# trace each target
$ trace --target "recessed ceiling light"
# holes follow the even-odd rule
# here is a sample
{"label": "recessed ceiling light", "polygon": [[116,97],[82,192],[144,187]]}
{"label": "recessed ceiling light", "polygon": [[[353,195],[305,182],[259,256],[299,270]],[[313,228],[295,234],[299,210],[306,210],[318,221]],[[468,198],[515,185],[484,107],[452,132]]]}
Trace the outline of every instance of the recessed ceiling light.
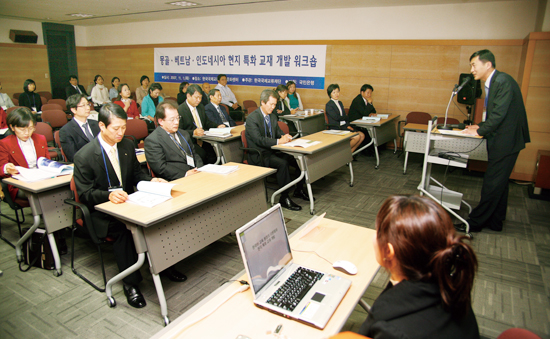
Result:
{"label": "recessed ceiling light", "polygon": [[178,1],[174,2],[171,2],[167,4],[178,6],[187,7],[192,6],[196,6],[200,4],[188,1]]}
{"label": "recessed ceiling light", "polygon": [[89,17],[93,17],[95,15],[87,14],[76,13],[72,14],[68,14],[66,15],[77,17],[81,17],[85,18]]}

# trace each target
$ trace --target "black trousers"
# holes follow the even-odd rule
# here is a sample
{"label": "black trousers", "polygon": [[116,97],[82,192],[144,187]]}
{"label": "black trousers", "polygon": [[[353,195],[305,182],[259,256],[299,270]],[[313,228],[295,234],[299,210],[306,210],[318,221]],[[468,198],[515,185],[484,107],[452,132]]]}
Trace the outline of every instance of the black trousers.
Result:
{"label": "black trousers", "polygon": [[[299,176],[295,174],[292,178],[291,176],[289,166],[296,168],[296,172],[300,172],[299,168],[293,156],[281,152],[277,152],[273,154],[263,160],[266,166],[277,170],[276,177],[277,175],[277,182],[280,189]],[[305,178],[296,184],[296,190],[302,190]],[[282,193],[286,194],[287,192]]]}
{"label": "black trousers", "polygon": [[243,119],[244,115],[243,110],[240,106],[236,109],[235,109],[230,106],[228,106],[229,112],[230,117],[235,121],[241,121],[245,120]]}
{"label": "black trousers", "polygon": [[470,227],[479,228],[488,228],[497,231],[502,231],[503,223],[506,217],[507,203],[509,187],[509,179],[517,159],[519,152],[517,152],[498,159],[489,159],[487,169],[484,176],[481,193],[481,199],[478,205],[472,211],[469,217],[469,221]]}
{"label": "black trousers", "polygon": [[[210,143],[203,141],[203,142],[202,146],[198,146],[198,143],[196,149],[197,154],[202,158],[203,164],[214,164],[217,160],[217,156],[213,147]],[[196,139],[193,138],[193,142],[196,143]]]}

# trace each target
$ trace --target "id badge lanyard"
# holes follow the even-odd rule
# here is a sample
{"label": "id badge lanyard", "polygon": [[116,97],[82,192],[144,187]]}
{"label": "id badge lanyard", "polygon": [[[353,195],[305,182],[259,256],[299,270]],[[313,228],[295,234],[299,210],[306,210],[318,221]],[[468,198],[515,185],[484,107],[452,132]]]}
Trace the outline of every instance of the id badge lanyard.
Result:
{"label": "id badge lanyard", "polygon": [[[187,141],[181,134],[178,130],[177,132],[181,139],[183,139],[187,145],[191,154],[190,158],[192,159],[188,159],[193,161],[193,163],[192,164],[188,164],[192,167],[196,167],[194,161],[194,157],[192,149]],[[176,145],[183,151],[187,158],[188,157],[187,153],[185,150],[177,140],[176,141]]]}
{"label": "id badge lanyard", "polygon": [[111,191],[118,190],[122,190],[122,183],[120,183],[120,186],[114,187],[112,186],[109,175],[107,166],[106,165],[105,154],[105,150],[101,147],[104,164],[105,169],[109,186],[108,190],[111,192]]}

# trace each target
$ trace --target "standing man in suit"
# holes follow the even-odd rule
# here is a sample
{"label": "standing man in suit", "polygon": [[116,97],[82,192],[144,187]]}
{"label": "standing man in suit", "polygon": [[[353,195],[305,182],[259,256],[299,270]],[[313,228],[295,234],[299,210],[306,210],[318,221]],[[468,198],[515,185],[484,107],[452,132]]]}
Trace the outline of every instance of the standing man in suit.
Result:
{"label": "standing man in suit", "polygon": [[[204,106],[201,104],[202,96],[200,87],[195,84],[188,86],[187,93],[187,100],[177,108],[180,116],[180,128],[186,130],[190,135],[203,136],[205,130],[209,130],[211,128],[222,128],[226,126],[222,124],[218,125],[211,121],[206,116]],[[217,157],[213,148],[209,143],[193,138],[193,142],[198,145],[197,152],[205,164],[216,163]]]}
{"label": "standing man in suit", "polygon": [[[266,89],[261,94],[260,103],[260,107],[250,114],[247,119],[247,124],[245,132],[246,137],[249,148],[257,149],[261,154],[261,156],[255,152],[249,152],[249,160],[250,164],[263,166],[277,169],[277,181],[280,189],[292,181],[290,175],[289,164],[297,169],[299,168],[294,158],[287,154],[272,150],[271,147],[275,145],[281,145],[290,142],[293,138],[288,134],[284,134],[278,125],[278,118],[272,113],[276,106],[278,99],[278,95],[274,90]],[[279,202],[282,207],[296,211],[303,209],[291,200],[286,190],[281,195]],[[309,200],[309,196],[303,189],[304,179],[295,185],[296,187],[293,196],[305,200]]]}
{"label": "standing man in suit", "polygon": [[[376,113],[376,110],[373,104],[372,93],[374,89],[370,84],[365,84],[361,87],[360,92],[353,100],[350,107],[348,116],[350,121],[361,119],[365,116],[369,116]],[[367,129],[362,128],[358,127],[358,130],[362,131],[365,136],[365,139],[360,147],[367,144],[371,142],[371,138],[369,134]],[[374,156],[374,146],[372,145],[361,153],[363,153],[368,156]]]}
{"label": "standing man in suit", "polygon": [[196,149],[198,146],[194,144],[188,132],[179,128],[180,117],[176,105],[170,101],[166,101],[157,105],[155,118],[159,126],[148,136],[145,145],[145,153],[147,161],[152,171],[156,176],[164,178],[169,181],[175,180],[183,177],[198,173],[197,168],[203,166],[202,159],[197,154]]}
{"label": "standing man in suit", "polygon": [[72,94],[66,101],[67,108],[74,114],[74,118],[61,128],[59,134],[61,146],[68,162],[73,162],[74,156],[82,147],[92,140],[99,134],[100,130],[98,122],[92,119],[87,119],[90,114],[91,106],[89,102],[84,94]]}
{"label": "standing man in suit", "polygon": [[241,106],[239,105],[235,95],[234,94],[227,84],[227,76],[224,74],[219,74],[217,78],[218,79],[218,83],[215,88],[219,90],[222,96],[222,103],[228,106],[230,115],[234,118],[233,119],[241,121],[243,116],[243,112]]}
{"label": "standing man in suit", "polygon": [[[481,80],[485,82],[486,96],[483,122],[478,125],[469,126],[463,133],[482,136],[487,139],[488,165],[484,177],[479,205],[470,213],[468,222],[472,232],[480,232],[482,228],[487,228],[501,232],[506,215],[509,179],[520,151],[525,148],[525,144],[530,141],[526,112],[521,91],[517,83],[510,75],[496,70],[495,56],[488,50],[481,50],[472,54],[470,58],[471,72],[476,80]],[[459,225],[457,229],[464,230],[465,226]]]}
{"label": "standing man in suit", "polygon": [[[126,127],[127,115],[119,105],[107,102],[99,111],[99,125],[101,132],[95,139],[87,144],[75,155],[74,164],[74,180],[79,197],[82,203],[86,204],[90,211],[96,233],[99,238],[109,237],[114,239],[113,249],[120,273],[137,262],[137,256],[132,235],[122,222],[111,216],[95,210],[95,205],[110,201],[115,204],[125,203],[129,194],[134,193],[134,186],[143,180],[147,181],[166,182],[163,178],[152,178],[143,172],[135,154],[133,141],[124,138]],[[129,305],[138,308],[146,307],[146,302],[138,287],[142,277],[139,270],[124,278],[124,291]],[[171,267],[161,273],[171,280],[180,282],[187,280],[186,276]]]}
{"label": "standing man in suit", "polygon": [[65,91],[66,95],[66,98],[68,98],[72,95],[77,94],[82,94],[86,97],[88,97],[88,95],[86,91],[83,86],[78,84],[78,77],[75,75],[70,75],[69,78],[70,85],[66,87]]}
{"label": "standing man in suit", "polygon": [[218,125],[224,125],[227,127],[231,127],[236,126],[236,124],[227,111],[225,107],[221,106],[220,105],[222,97],[220,91],[217,89],[212,89],[209,93],[210,103],[205,106],[205,112],[208,119]]}

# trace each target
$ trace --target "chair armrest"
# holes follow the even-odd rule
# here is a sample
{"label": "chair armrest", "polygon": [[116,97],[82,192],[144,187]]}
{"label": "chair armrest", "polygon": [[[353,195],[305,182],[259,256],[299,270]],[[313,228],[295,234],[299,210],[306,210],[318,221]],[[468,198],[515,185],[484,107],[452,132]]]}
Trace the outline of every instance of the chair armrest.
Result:
{"label": "chair armrest", "polygon": [[89,234],[93,241],[97,244],[102,243],[97,236],[93,227],[93,222],[88,207],[84,204],[77,202],[73,199],[65,199],[64,202],[69,205],[73,206],[73,223],[76,222],[76,209],[79,208],[82,212],[82,218],[84,221],[84,226]]}
{"label": "chair armrest", "polygon": [[125,138],[131,139],[134,143],[134,148],[137,148],[138,142],[137,138],[135,136],[131,135],[124,135],[124,139]]}
{"label": "chair armrest", "polygon": [[[260,164],[263,164],[263,159],[262,152],[259,151],[259,150],[252,148],[239,147],[240,150],[246,151],[250,151],[258,153],[260,157]],[[245,158],[245,152],[243,152],[243,158],[241,162],[244,162]]]}

